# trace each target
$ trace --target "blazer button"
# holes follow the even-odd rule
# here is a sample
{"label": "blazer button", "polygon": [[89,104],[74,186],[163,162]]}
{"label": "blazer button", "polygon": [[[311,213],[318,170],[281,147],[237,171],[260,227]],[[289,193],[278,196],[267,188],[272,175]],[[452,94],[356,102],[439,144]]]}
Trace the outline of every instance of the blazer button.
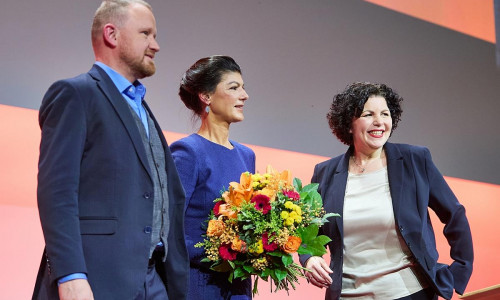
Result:
{"label": "blazer button", "polygon": [[148,226],[147,225],[144,229],[144,233],[149,234],[152,232],[152,227]]}
{"label": "blazer button", "polygon": [[151,195],[149,192],[145,192],[147,193],[144,193],[143,197],[146,199],[148,199],[152,196]]}
{"label": "blazer button", "polygon": [[403,226],[401,226],[399,227],[401,232],[405,231],[404,230]]}

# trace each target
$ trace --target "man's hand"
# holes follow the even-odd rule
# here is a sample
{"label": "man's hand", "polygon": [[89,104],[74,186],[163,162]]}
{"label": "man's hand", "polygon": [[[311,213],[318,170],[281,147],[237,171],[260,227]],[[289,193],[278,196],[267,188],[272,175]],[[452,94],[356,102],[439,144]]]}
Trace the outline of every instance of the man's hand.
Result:
{"label": "man's hand", "polygon": [[306,276],[309,281],[314,285],[320,288],[328,288],[332,284],[332,280],[329,274],[333,273],[333,272],[323,258],[316,256],[311,256],[307,261],[305,267],[312,271],[310,272],[306,271]]}
{"label": "man's hand", "polygon": [[93,294],[89,284],[86,279],[74,279],[76,280],[71,280],[60,284],[58,288],[60,300],[94,300]]}

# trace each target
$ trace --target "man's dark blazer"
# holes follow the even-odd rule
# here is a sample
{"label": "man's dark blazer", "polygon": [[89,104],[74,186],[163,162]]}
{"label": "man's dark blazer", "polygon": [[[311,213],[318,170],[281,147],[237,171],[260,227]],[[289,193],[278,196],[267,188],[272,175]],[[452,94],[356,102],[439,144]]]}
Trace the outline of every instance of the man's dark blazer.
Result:
{"label": "man's dark blazer", "polygon": [[[150,247],[154,197],[152,175],[141,136],[128,104],[105,72],[95,64],[89,72],[70,79],[58,81],[51,86],[43,99],[39,114],[39,122],[42,130],[37,191],[39,212],[46,245],[35,287],[33,299],[57,299],[57,279],[72,273],[86,273],[96,300],[133,299],[143,285],[147,271]],[[160,128],[148,107],[146,107],[154,122],[162,141],[165,154],[169,202],[169,220],[170,228],[167,244],[168,252],[162,275],[170,299],[184,299],[187,293],[189,264],[184,238],[183,212],[185,197],[169,148]]]}
{"label": "man's dark blazer", "polygon": [[[453,290],[462,295],[472,272],[473,253],[472,238],[464,207],[459,202],[432,161],[428,148],[401,144],[386,143],[384,147],[387,159],[388,177],[396,224],[396,228],[404,239],[408,247],[411,251],[418,265],[434,290],[447,300],[453,296]],[[345,154],[316,165],[311,182],[319,183],[319,191],[322,197],[326,212],[343,213],[344,198],[348,174],[349,159],[352,154],[352,147]],[[343,222],[341,217],[332,219],[321,228],[322,232],[333,239],[328,245],[331,255],[330,267],[333,271],[332,278],[333,282],[326,292],[325,299],[338,299],[341,292],[343,257]],[[429,206],[445,225],[443,232],[451,248],[450,253],[453,263],[449,266],[437,262],[438,256],[433,228],[428,213]],[[304,264],[310,256],[301,254],[300,260]]]}

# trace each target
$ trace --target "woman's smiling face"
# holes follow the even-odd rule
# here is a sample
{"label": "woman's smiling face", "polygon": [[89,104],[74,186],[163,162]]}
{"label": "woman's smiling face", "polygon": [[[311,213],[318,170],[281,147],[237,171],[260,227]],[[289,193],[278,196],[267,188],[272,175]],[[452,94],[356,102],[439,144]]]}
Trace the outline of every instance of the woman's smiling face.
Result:
{"label": "woman's smiling face", "polygon": [[351,129],[355,150],[370,153],[383,147],[387,141],[391,134],[392,128],[392,118],[386,100],[381,96],[370,96],[365,104],[362,112],[359,118],[354,118]]}

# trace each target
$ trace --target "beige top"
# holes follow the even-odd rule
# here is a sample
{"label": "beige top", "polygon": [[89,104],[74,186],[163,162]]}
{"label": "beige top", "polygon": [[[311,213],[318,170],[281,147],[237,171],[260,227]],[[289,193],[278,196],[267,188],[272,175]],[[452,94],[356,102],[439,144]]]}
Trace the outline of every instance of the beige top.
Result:
{"label": "beige top", "polygon": [[411,268],[412,264],[411,253],[402,239],[396,231],[392,202],[389,187],[387,167],[373,172],[362,174],[355,174],[349,173],[348,177],[344,202],[343,220],[344,224],[344,253],[342,287],[341,299],[395,299],[412,294],[425,288],[419,281],[416,272]]}

